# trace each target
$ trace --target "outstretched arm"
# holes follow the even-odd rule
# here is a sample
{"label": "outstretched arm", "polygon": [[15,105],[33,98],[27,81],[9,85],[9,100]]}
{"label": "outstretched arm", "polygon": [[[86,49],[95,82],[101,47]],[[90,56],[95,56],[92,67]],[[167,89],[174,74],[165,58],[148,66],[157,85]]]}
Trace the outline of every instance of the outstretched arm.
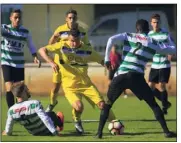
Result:
{"label": "outstretched arm", "polygon": [[6,123],[5,129],[2,134],[3,135],[12,135],[12,133],[14,122],[12,117],[9,113],[9,110],[8,112],[8,117]]}
{"label": "outstretched arm", "polygon": [[117,41],[122,42],[125,40],[126,40],[127,36],[127,33],[120,33],[122,34],[118,34],[113,36],[109,38],[107,43],[105,55],[105,62],[110,61],[109,56],[110,58],[109,54],[110,55],[111,48],[112,48],[115,43],[116,45],[116,42],[119,42]]}

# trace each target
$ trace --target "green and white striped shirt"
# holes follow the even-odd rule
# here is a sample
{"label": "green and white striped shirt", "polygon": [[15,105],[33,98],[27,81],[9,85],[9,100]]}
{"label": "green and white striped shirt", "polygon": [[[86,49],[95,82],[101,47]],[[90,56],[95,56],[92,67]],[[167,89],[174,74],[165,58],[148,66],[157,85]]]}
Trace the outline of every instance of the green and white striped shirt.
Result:
{"label": "green and white striped shirt", "polygon": [[53,136],[56,132],[56,130],[52,120],[51,119],[44,111],[40,102],[36,100],[30,100],[28,101],[20,102],[13,105],[8,111],[8,118],[7,118],[5,130],[8,135],[12,133],[13,127],[13,125],[15,121],[19,123],[26,128],[29,133],[33,135],[47,135],[51,132]]}
{"label": "green and white striped shirt", "polygon": [[32,41],[32,38],[28,30],[21,26],[17,28],[14,28],[10,25],[2,24],[1,27],[1,61],[1,65],[7,65],[13,67],[20,68],[24,68],[24,62],[25,64],[24,55],[24,48],[27,43],[27,45],[31,53],[32,54],[36,53],[36,49]]}
{"label": "green and white striped shirt", "polygon": [[[153,57],[153,61],[151,67],[151,68],[156,69],[168,68],[171,67],[170,61],[168,60],[168,56],[163,54],[160,54],[156,53]],[[164,42],[168,42],[168,39],[169,33],[163,30],[159,30],[161,31],[159,32],[150,31],[148,35],[152,38],[158,41]]]}
{"label": "green and white striped shirt", "polygon": [[[126,73],[131,72],[136,72],[143,73],[144,75],[144,70],[146,65],[149,60],[153,58],[153,57],[156,52],[160,54],[175,54],[176,52],[176,47],[174,43],[172,42],[167,43],[159,42],[155,40],[144,34],[134,33],[123,33],[115,35],[111,37],[110,37],[107,43],[106,51],[105,56],[105,62],[110,61],[109,57],[112,46],[114,44],[118,41],[124,42],[123,52],[126,51],[127,51],[127,53],[121,64],[118,69],[118,70],[114,76],[118,76],[117,75]],[[172,41],[170,39],[170,36],[168,36],[168,41]]]}

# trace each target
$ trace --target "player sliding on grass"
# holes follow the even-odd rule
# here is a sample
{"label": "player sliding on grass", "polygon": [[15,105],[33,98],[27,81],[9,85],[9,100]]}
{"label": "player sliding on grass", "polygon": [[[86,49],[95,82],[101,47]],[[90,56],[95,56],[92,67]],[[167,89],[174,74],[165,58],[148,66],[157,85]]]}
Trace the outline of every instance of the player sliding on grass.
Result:
{"label": "player sliding on grass", "polygon": [[[73,111],[76,116],[75,117],[77,118],[73,118],[75,122],[75,126],[78,133],[82,134],[84,131],[81,122],[81,115],[84,109],[82,101],[82,97],[84,97],[88,99],[98,106],[99,109],[102,109],[104,105],[104,101],[102,97],[97,89],[93,84],[90,79],[88,75],[88,62],[96,62],[100,64],[103,64],[103,58],[90,46],[80,41],[80,36],[81,36],[79,31],[72,29],[69,33],[68,41],[62,41],[52,45],[48,45],[44,47],[40,48],[39,52],[42,57],[50,64],[55,73],[61,73],[62,87],[64,91],[65,95],[65,96],[71,105],[74,109]],[[52,52],[58,54],[60,58],[58,63],[56,63],[47,55],[47,51]],[[112,118],[113,119],[116,117]]]}
{"label": "player sliding on grass", "polygon": [[11,90],[13,94],[17,97],[18,102],[11,107],[8,112],[8,118],[7,118],[5,130],[3,131],[2,135],[12,135],[13,126],[14,122],[17,122],[24,126],[30,134],[39,136],[52,135],[59,135],[59,131],[63,129],[63,125],[64,119],[63,114],[60,112],[57,113],[57,115],[53,112],[45,112],[40,102],[36,100],[28,100],[31,96],[27,87],[23,82],[20,82],[13,85]]}
{"label": "player sliding on grass", "polygon": [[[144,100],[149,106],[153,111],[156,118],[160,124],[163,130],[165,137],[176,137],[176,134],[174,132],[170,132],[168,128],[162,111],[159,106],[156,102],[151,89],[146,82],[144,78],[144,70],[147,62],[153,57],[156,52],[162,54],[176,54],[176,49],[175,44],[169,40],[168,43],[158,42],[148,37],[149,27],[149,23],[145,20],[141,19],[136,22],[136,29],[137,33],[123,33],[115,35],[109,38],[106,49],[105,56],[105,64],[108,69],[110,68],[110,61],[109,57],[112,45],[117,41],[124,41],[124,46],[127,46],[129,49],[129,51],[123,60],[121,64],[118,69],[117,74],[114,78],[109,87],[107,95],[109,101],[105,105],[100,115],[100,119],[98,129],[96,137],[102,138],[102,134],[104,126],[108,117],[109,111],[114,103],[121,94],[125,89],[129,89],[137,96],[139,100]],[[168,40],[170,38],[168,35]]]}

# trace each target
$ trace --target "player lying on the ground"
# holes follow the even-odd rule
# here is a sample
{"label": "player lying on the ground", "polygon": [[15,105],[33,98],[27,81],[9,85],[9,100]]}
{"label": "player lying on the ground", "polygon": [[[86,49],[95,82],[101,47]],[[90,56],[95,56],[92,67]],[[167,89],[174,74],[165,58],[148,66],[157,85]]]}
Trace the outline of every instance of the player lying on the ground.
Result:
{"label": "player lying on the ground", "polygon": [[117,41],[123,41],[129,49],[129,51],[123,60],[121,64],[118,69],[117,74],[112,81],[109,87],[107,95],[108,101],[101,112],[99,125],[96,137],[102,138],[102,134],[104,126],[108,117],[109,111],[114,103],[125,89],[129,89],[137,96],[139,100],[144,100],[153,111],[156,118],[160,124],[163,130],[165,137],[174,137],[177,135],[173,132],[170,132],[168,128],[162,111],[159,106],[156,102],[151,89],[146,82],[144,78],[144,70],[147,63],[153,56],[156,52],[162,54],[176,54],[176,48],[173,42],[169,43],[158,42],[151,38],[147,35],[149,31],[149,23],[145,20],[141,19],[136,22],[136,29],[137,33],[123,33],[115,35],[109,38],[106,49],[105,58],[105,64],[108,69],[110,68],[110,61],[109,57],[112,45]]}
{"label": "player lying on the ground", "polygon": [[17,103],[12,106],[8,111],[8,117],[6,123],[5,129],[2,134],[3,135],[12,135],[13,126],[14,122],[17,122],[24,126],[30,134],[35,135],[42,136],[55,135],[59,135],[59,131],[63,129],[64,115],[60,112],[58,112],[57,115],[53,112],[45,112],[41,104],[38,100],[28,100],[31,96],[27,87],[23,82],[20,82],[13,85],[11,90],[16,97],[17,99]]}
{"label": "player lying on the ground", "polygon": [[[73,29],[69,32],[69,36],[68,41],[62,42],[64,41],[61,41],[57,43],[52,45],[48,45],[44,47],[40,48],[39,52],[42,57],[49,63],[54,71],[58,73],[61,72],[62,86],[64,92],[66,97],[70,104],[75,110],[73,110],[75,113],[77,118],[74,118],[75,124],[76,129],[78,133],[82,134],[84,131],[81,122],[81,115],[83,111],[83,106],[82,97],[84,97],[94,103],[94,105],[97,105],[99,109],[102,109],[104,105],[104,101],[102,97],[97,89],[91,81],[88,75],[88,63],[91,62],[96,62],[100,64],[103,64],[103,57],[98,54],[92,47],[80,41],[80,32],[77,30]],[[47,51],[59,54],[60,59],[58,64],[57,64],[47,55]],[[115,117],[111,118],[115,120]]]}

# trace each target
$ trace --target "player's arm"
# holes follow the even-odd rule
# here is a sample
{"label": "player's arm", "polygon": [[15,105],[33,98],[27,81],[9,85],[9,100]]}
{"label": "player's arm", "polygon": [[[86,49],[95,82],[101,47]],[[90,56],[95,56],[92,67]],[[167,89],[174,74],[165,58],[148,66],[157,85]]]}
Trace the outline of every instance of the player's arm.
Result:
{"label": "player's arm", "polygon": [[10,114],[10,109],[8,112],[8,117],[6,123],[5,129],[2,134],[3,135],[12,135],[13,125],[14,125],[14,121],[11,115]]}
{"label": "player's arm", "polygon": [[2,37],[4,34],[9,32],[9,29],[7,25],[3,24],[1,26],[1,33]]}
{"label": "player's arm", "polygon": [[176,46],[173,41],[172,41],[170,36],[168,36],[168,42],[161,42],[157,41],[152,38],[149,38],[148,47],[150,47],[154,49],[154,51],[155,49],[157,53],[162,54],[175,54],[176,52]]}
{"label": "player's arm", "polygon": [[60,31],[59,26],[55,31],[54,33],[49,40],[48,44],[50,45],[55,43],[59,41],[59,38],[60,34],[59,33]]}
{"label": "player's arm", "polygon": [[38,100],[36,104],[36,109],[35,110],[37,114],[42,121],[49,130],[53,135],[58,135],[58,133],[54,125],[52,120],[51,119],[46,113],[43,108],[40,102]]}
{"label": "player's arm", "polygon": [[35,46],[33,42],[32,37],[29,33],[27,39],[27,43],[29,50],[31,53],[34,59],[34,63],[36,63],[40,64],[40,62],[37,55]]}
{"label": "player's arm", "polygon": [[103,67],[104,65],[104,60],[102,56],[90,46],[89,50],[90,48],[91,50],[91,55],[90,62],[96,62],[102,65]]}
{"label": "player's arm", "polygon": [[48,45],[39,49],[39,53],[44,60],[51,65],[52,69],[56,72],[60,71],[59,70],[59,67],[47,53],[48,52],[55,52],[61,48],[61,42],[57,43],[51,45]]}
{"label": "player's arm", "polygon": [[127,33],[120,33],[122,34],[118,34],[113,36],[109,38],[107,44],[105,53],[105,57],[104,61],[106,65],[106,66],[109,70],[110,66],[110,56],[111,48],[114,47],[112,46],[118,42],[122,42],[127,39]]}

